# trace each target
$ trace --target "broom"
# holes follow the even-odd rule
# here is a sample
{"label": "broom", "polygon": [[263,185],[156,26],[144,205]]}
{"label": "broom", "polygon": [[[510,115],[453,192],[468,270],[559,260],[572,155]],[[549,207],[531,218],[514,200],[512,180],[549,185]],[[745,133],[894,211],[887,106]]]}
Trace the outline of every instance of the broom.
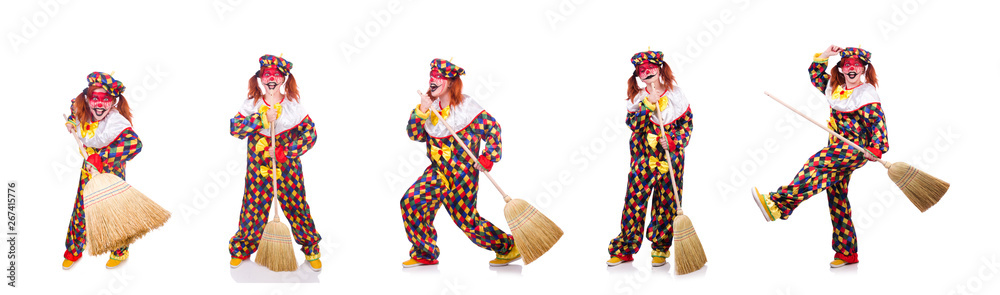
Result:
{"label": "broom", "polygon": [[[675,205],[677,212],[673,222],[674,238],[674,245],[676,252],[675,262],[677,265],[676,272],[681,275],[696,271],[702,268],[707,262],[707,258],[700,240],[689,217],[684,214],[679,202],[677,184],[675,180],[672,160],[670,150],[664,149],[671,181]],[[659,133],[661,137],[666,136],[663,125],[657,124],[659,127]],[[659,104],[656,104],[658,118],[661,118]]]}
{"label": "broom", "polygon": [[[537,259],[545,253],[559,240],[563,233],[557,225],[534,207],[522,199],[513,199],[503,191],[489,173],[489,171],[481,170],[487,177],[504,198],[505,203],[504,214],[514,237],[515,244],[523,257],[526,265]],[[436,110],[430,109],[451,133],[456,142],[460,145],[468,156],[477,162],[477,158],[455,131]]]}
{"label": "broom", "polygon": [[[96,167],[85,160],[85,165],[90,168],[91,179],[84,185],[83,196],[83,202],[86,231],[87,248],[89,255],[96,256],[130,245],[150,231],[163,225],[170,218],[170,213],[120,178],[112,173],[99,173]],[[81,153],[86,159],[88,155],[79,134],[74,131],[74,138]],[[68,120],[64,114],[64,119]]]}
{"label": "broom", "polygon": [[[273,192],[272,196],[273,205],[275,208],[273,217],[266,225],[264,231],[255,260],[257,264],[264,266],[273,271],[279,272],[286,271],[296,271],[298,264],[295,255],[290,231],[288,227],[280,222],[280,218],[278,197],[277,178],[278,168],[276,164],[276,155],[271,154],[271,173]],[[272,121],[270,132],[271,142],[271,148],[275,147],[275,137],[274,126]]]}
{"label": "broom", "polygon": [[852,147],[874,158],[886,168],[888,169],[888,175],[893,182],[897,185],[911,202],[922,212],[924,212],[937,203],[943,196],[951,185],[944,181],[926,173],[904,162],[888,162],[874,156],[866,149],[862,148],[855,143],[847,139],[789,105],[768,92],[764,93],[770,97],[826,131]]}

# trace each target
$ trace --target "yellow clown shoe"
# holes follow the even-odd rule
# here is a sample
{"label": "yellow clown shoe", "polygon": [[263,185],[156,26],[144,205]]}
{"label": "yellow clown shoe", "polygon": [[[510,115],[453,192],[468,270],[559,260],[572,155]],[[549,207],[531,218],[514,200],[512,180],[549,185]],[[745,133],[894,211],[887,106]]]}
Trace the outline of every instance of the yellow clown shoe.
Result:
{"label": "yellow clown shoe", "polygon": [[658,267],[662,266],[666,264],[666,258],[670,258],[670,254],[669,250],[663,251],[661,251],[653,250],[651,254],[652,256],[652,266],[654,267]]}
{"label": "yellow clown shoe", "polygon": [[321,263],[319,254],[314,254],[316,255],[306,255],[306,259],[309,263],[310,266],[312,270],[317,272],[321,271],[322,267],[322,263]]}
{"label": "yellow clown shoe", "polygon": [[235,269],[236,268],[237,268],[242,264],[244,260],[239,258],[231,258],[230,267]]}
{"label": "yellow clown shoe", "polygon": [[781,212],[777,207],[775,203],[767,196],[760,194],[757,188],[753,188],[752,192],[755,201],[762,213],[764,217],[767,222],[775,221],[781,217]]}
{"label": "yellow clown shoe", "polygon": [[64,270],[68,270],[69,269],[74,265],[75,265],[75,261],[70,260],[68,259],[64,259],[64,260],[62,263],[62,267]]}
{"label": "yellow clown shoe", "polygon": [[124,254],[120,256],[116,255],[112,253],[109,258],[108,262],[106,264],[107,269],[112,269],[117,267],[126,260],[127,260],[129,256],[129,251],[125,250]]}
{"label": "yellow clown shoe", "polygon": [[402,265],[403,268],[409,268],[426,265],[434,265],[438,264],[438,260],[428,260],[413,258],[403,262]]}
{"label": "yellow clown shoe", "polygon": [[505,266],[510,264],[510,263],[521,259],[521,256],[515,244],[512,248],[508,254],[502,255],[498,253],[496,255],[496,259],[489,261],[489,266]]}
{"label": "yellow clown shoe", "polygon": [[834,260],[830,264],[830,268],[839,268],[847,265],[854,264],[858,263],[858,257],[856,253],[851,255],[847,255],[836,253]]}
{"label": "yellow clown shoe", "polygon": [[616,266],[621,264],[625,262],[629,262],[633,261],[632,255],[630,254],[628,255],[612,255],[611,258],[605,263],[609,266]]}
{"label": "yellow clown shoe", "polygon": [[848,265],[848,263],[843,260],[839,259],[835,259],[830,263],[830,267],[833,268],[837,268],[842,267]]}

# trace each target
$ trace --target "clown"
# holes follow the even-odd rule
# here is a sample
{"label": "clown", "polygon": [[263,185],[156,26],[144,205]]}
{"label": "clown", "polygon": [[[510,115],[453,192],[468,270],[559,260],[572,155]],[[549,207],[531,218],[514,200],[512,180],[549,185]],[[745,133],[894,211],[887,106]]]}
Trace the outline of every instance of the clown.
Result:
{"label": "clown", "polygon": [[[88,85],[71,103],[71,115],[65,125],[70,133],[78,132],[88,155],[86,161],[92,164],[100,173],[111,173],[125,180],[125,163],[135,157],[143,148],[138,136],[132,129],[130,108],[123,94],[124,84],[103,72],[93,72],[87,76]],[[84,187],[92,176],[85,163],[81,175],[66,239],[66,250],[64,254],[63,269],[70,269],[81,256],[86,244],[86,228],[83,195]],[[128,246],[113,251],[106,264],[106,268],[115,268],[129,257]]]}
{"label": "clown", "polygon": [[[676,86],[673,74],[668,64],[664,62],[662,51],[646,51],[637,53],[630,59],[635,68],[629,79],[626,102],[627,115],[626,122],[632,131],[630,142],[631,157],[627,188],[621,222],[621,232],[609,243],[608,250],[611,257],[607,262],[607,266],[615,266],[625,262],[633,261],[633,254],[637,253],[642,242],[647,200],[652,196],[651,221],[644,234],[652,244],[652,267],[664,266],[670,254],[669,249],[672,244],[673,229],[672,225],[676,212],[668,165],[673,165],[678,193],[683,194],[684,149],[688,144],[693,124],[693,118],[688,101],[680,88]],[[637,79],[644,83],[644,89],[638,86]],[[659,136],[660,125],[664,130],[664,136]],[[666,151],[670,152],[671,158],[666,158]]]}
{"label": "clown", "polygon": [[[858,48],[831,46],[821,53],[816,53],[809,69],[812,84],[820,91],[824,93],[831,108],[829,122],[829,128],[869,151],[874,157],[853,148],[831,135],[826,146],[810,158],[789,184],[767,194],[761,194],[755,187],[752,193],[759,208],[768,222],[788,218],[801,202],[822,191],[826,191],[833,226],[832,247],[836,253],[830,266],[835,268],[858,262],[857,239],[851,217],[851,208],[847,197],[849,180],[853,171],[865,165],[867,160],[874,161],[889,150],[884,116],[876,89],[877,79],[874,67],[870,63],[871,52]],[[825,73],[829,57],[838,53],[841,58],[832,70],[832,74]]]}
{"label": "clown", "polygon": [[[501,159],[500,124],[476,102],[462,93],[462,81],[460,76],[466,74],[463,69],[446,60],[434,59],[431,63],[429,90],[420,96],[420,103],[410,114],[406,132],[412,140],[425,143],[430,164],[403,196],[400,203],[407,238],[411,242],[410,259],[402,263],[403,268],[437,264],[437,258],[440,252],[436,243],[437,235],[433,224],[438,208],[443,206],[456,224],[472,242],[480,247],[494,251],[497,256],[488,263],[492,266],[504,266],[521,258],[511,236],[480,216],[476,208],[479,170],[490,171],[494,163]],[[458,135],[473,152],[480,153],[480,142],[485,143],[484,149],[477,159],[469,158],[447,129],[445,123],[455,127]],[[438,111],[445,121],[441,123],[431,109]]]}
{"label": "clown", "polygon": [[[313,122],[299,102],[299,94],[294,77],[290,72],[293,64],[280,57],[265,55],[259,58],[260,69],[249,79],[248,87],[249,93],[237,115],[230,120],[230,134],[240,139],[247,138],[247,170],[243,200],[237,231],[230,241],[231,267],[236,268],[256,251],[269,217],[273,191],[271,177],[277,177],[279,204],[291,226],[295,241],[299,245],[314,272],[321,270],[319,242],[321,238],[317,232],[306,199],[302,167],[300,159],[315,143],[317,137]],[[275,157],[278,167],[272,170],[270,157]],[[271,146],[271,136],[275,136],[275,146]],[[263,93],[259,85],[264,85]],[[280,89],[283,84],[284,94]],[[271,134],[272,126],[275,134]]]}

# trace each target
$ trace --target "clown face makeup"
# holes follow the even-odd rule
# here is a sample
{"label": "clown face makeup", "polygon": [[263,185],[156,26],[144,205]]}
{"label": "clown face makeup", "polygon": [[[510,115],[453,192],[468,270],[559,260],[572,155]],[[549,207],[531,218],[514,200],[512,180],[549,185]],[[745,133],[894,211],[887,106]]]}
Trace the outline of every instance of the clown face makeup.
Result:
{"label": "clown face makeup", "polygon": [[643,63],[636,67],[636,72],[637,70],[638,76],[643,82],[647,84],[654,81],[654,79],[658,76],[659,72],[659,66],[655,64],[651,63]]}
{"label": "clown face makeup", "polygon": [[285,78],[278,70],[275,66],[265,67],[261,72],[260,77],[261,82],[266,88],[268,92],[273,92],[278,90],[278,86],[284,83]]}
{"label": "clown face makeup", "polygon": [[114,105],[115,99],[104,90],[99,88],[94,90],[90,97],[87,98],[87,102],[92,116],[93,116],[93,121],[99,121],[106,117],[110,110]]}
{"label": "clown face makeup", "polygon": [[428,88],[431,93],[430,95],[433,97],[439,97],[443,95],[447,89],[448,84],[449,80],[436,71],[432,70],[429,81],[429,88]]}
{"label": "clown face makeup", "polygon": [[841,65],[840,71],[841,73],[849,84],[855,84],[860,82],[860,76],[864,74],[865,70],[865,67],[858,58],[854,57],[855,58],[848,58],[844,59]]}

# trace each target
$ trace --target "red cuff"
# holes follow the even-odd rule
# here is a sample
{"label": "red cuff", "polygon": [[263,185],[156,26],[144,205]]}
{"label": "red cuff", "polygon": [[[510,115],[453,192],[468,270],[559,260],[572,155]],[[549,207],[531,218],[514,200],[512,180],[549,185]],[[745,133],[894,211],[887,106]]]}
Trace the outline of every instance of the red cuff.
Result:
{"label": "red cuff", "polygon": [[634,259],[632,256],[632,254],[620,254],[616,255],[612,255],[612,256],[617,257],[623,261],[624,262],[633,261]]}
{"label": "red cuff", "polygon": [[74,261],[74,262],[81,258],[82,256],[82,251],[81,253],[76,255],[72,255],[70,251],[68,250],[67,249],[64,253],[64,258],[67,260]]}
{"label": "red cuff", "polygon": [[287,149],[283,146],[278,146],[275,151],[276,155],[276,160],[283,163],[287,162]]}
{"label": "red cuff", "polygon": [[675,142],[673,138],[668,136],[667,139],[670,151],[675,151],[676,149],[676,147]]}
{"label": "red cuff", "polygon": [[95,153],[96,154],[92,154],[85,160],[94,166],[99,171],[97,172],[103,173],[104,167],[104,162],[101,156],[100,155]]}
{"label": "red cuff", "polygon": [[494,163],[487,158],[486,155],[480,155],[478,160],[483,167],[487,172],[491,171],[492,168]]}
{"label": "red cuff", "polygon": [[838,253],[835,254],[835,259],[839,259],[847,263],[857,263],[859,262],[857,253],[854,253],[850,255],[845,255],[838,252]]}
{"label": "red cuff", "polygon": [[871,154],[878,158],[881,158],[882,156],[882,151],[873,147],[867,147],[866,149],[871,152]]}

